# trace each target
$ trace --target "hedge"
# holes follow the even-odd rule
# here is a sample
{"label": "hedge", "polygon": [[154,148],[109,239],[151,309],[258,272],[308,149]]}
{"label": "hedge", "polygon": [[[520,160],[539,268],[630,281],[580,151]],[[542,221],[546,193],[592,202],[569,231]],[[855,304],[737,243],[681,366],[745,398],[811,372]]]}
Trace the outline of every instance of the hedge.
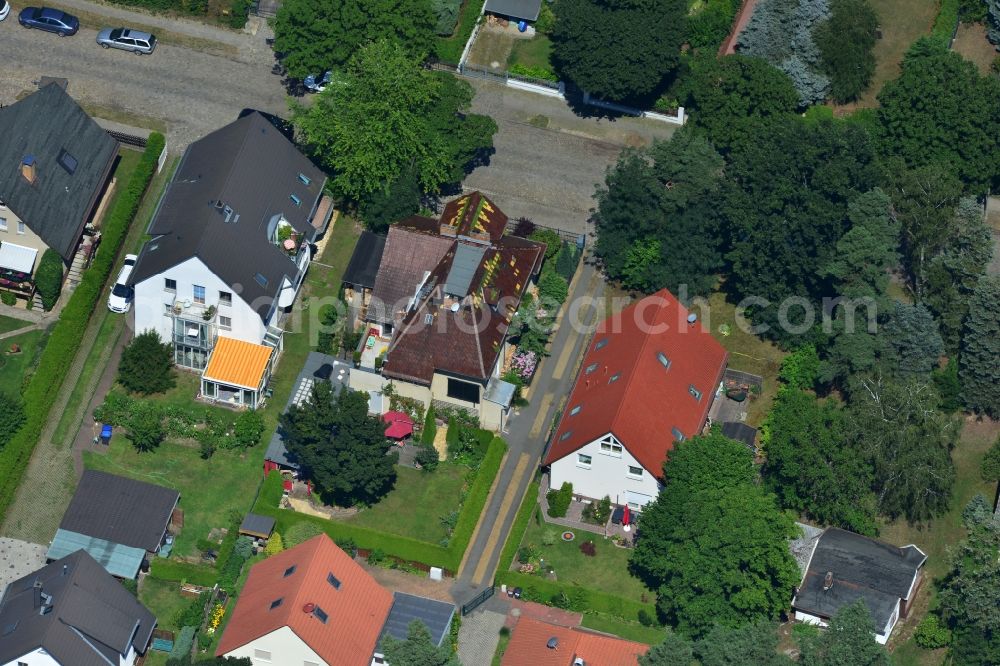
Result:
{"label": "hedge", "polygon": [[[533,513],[538,506],[536,499],[538,495],[540,482],[534,480],[530,485],[516,516],[506,543],[502,551],[498,566],[498,571],[505,572],[513,561]],[[500,577],[499,572],[496,578]]]}
{"label": "hedge", "polygon": [[282,492],[282,481],[279,473],[273,470],[264,481],[252,512],[276,518],[275,531],[285,534],[292,525],[305,522],[314,524],[335,541],[350,539],[362,550],[381,550],[385,555],[401,560],[442,568],[452,573],[457,571],[484,507],[492,484],[501,464],[507,448],[503,439],[494,437],[467,494],[447,548],[407,537],[389,534],[373,529],[279,508]]}
{"label": "hedge", "polygon": [[11,503],[61,387],[79,349],[90,317],[101,295],[104,284],[111,272],[129,226],[136,214],[141,200],[156,169],[158,159],[165,145],[164,135],[155,132],[150,135],[146,149],[125,188],[104,220],[101,247],[95,259],[70,297],[51,333],[36,370],[22,395],[27,421],[0,452],[0,520],[4,516]]}
{"label": "hedge", "polygon": [[149,576],[154,579],[173,582],[185,581],[194,585],[209,587],[214,586],[218,579],[218,571],[213,567],[194,564],[178,560],[156,557],[151,561]]}
{"label": "hedge", "polygon": [[939,10],[931,31],[931,38],[943,44],[946,48],[950,48],[951,42],[956,32],[959,21],[959,4],[960,0],[941,0]]}

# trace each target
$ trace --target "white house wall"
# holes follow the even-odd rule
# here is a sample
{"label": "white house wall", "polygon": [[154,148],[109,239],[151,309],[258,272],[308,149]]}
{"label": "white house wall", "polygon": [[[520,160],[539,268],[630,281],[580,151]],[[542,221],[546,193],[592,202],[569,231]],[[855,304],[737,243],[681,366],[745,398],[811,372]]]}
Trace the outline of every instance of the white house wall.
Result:
{"label": "white house wall", "polygon": [[[163,340],[172,341],[172,316],[166,312],[166,305],[172,305],[175,300],[193,300],[193,285],[205,286],[205,307],[216,306],[216,324],[221,316],[230,317],[233,322],[230,330],[218,327],[219,335],[238,339],[260,345],[265,335],[265,327],[260,317],[239,295],[235,286],[230,286],[213,272],[198,258],[191,258],[161,273],[135,285],[135,296],[134,307],[137,334],[152,329],[158,331]],[[222,305],[219,301],[219,291],[232,293],[232,305]],[[176,281],[176,292],[166,290],[164,281],[169,278]]]}
{"label": "white house wall", "polygon": [[18,666],[18,664],[24,664],[27,666],[71,666],[69,665],[62,665],[40,648],[39,649],[10,661],[4,663],[3,666]]}
{"label": "white house wall", "polygon": [[[898,621],[898,614],[899,610],[898,606],[883,629],[881,633],[873,633],[873,637],[878,644],[885,645],[889,638],[893,629]],[[823,628],[828,628],[828,620],[815,615],[796,610],[794,614],[795,621],[813,625]]]}
{"label": "white house wall", "polygon": [[[288,627],[284,626],[255,640],[225,654],[224,656],[239,658],[246,657],[250,658],[254,666],[337,666],[328,664]],[[270,658],[265,658],[264,654],[270,654]]]}
{"label": "white house wall", "polygon": [[[594,499],[600,499],[608,495],[615,504],[625,504],[627,491],[649,496],[649,502],[656,497],[659,491],[659,483],[652,473],[644,469],[642,477],[638,479],[629,475],[629,466],[642,467],[641,463],[636,460],[623,445],[621,455],[612,455],[601,450],[600,443],[603,437],[586,445],[563,458],[556,461],[550,466],[550,487],[557,490],[564,482],[572,482],[574,494],[585,496]],[[590,455],[592,463],[589,469],[578,463],[578,454]]]}

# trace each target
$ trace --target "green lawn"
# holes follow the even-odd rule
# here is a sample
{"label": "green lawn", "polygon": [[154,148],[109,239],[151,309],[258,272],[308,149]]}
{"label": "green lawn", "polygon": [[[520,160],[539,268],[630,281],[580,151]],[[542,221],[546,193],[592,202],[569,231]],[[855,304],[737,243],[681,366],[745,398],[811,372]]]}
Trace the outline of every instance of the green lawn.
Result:
{"label": "green lawn", "polygon": [[156,616],[158,628],[170,631],[179,631],[180,627],[174,622],[175,615],[190,604],[192,600],[181,595],[180,590],[180,583],[176,582],[161,581],[151,577],[146,577],[143,581],[139,596],[140,602],[144,605]]}
{"label": "green lawn", "polygon": [[534,68],[540,68],[552,72],[553,68],[551,63],[552,43],[546,35],[537,34],[533,39],[516,39],[508,61],[508,68],[516,64]]}
{"label": "green lawn", "polygon": [[31,325],[31,322],[11,317],[0,315],[0,334],[26,327]]}
{"label": "green lawn", "polygon": [[464,0],[460,12],[455,31],[450,37],[437,36],[433,54],[442,62],[457,66],[464,48],[476,24],[480,17],[483,6],[483,0]]}
{"label": "green lawn", "polygon": [[618,636],[622,638],[650,645],[661,643],[665,634],[665,628],[652,626],[648,627],[638,623],[624,621],[606,614],[591,612],[585,612],[583,617],[582,626],[588,628]]}
{"label": "green lawn", "polygon": [[467,467],[448,463],[441,463],[436,470],[430,473],[408,467],[397,466],[397,481],[394,490],[375,506],[363,510],[347,521],[384,532],[400,535],[436,544],[447,536],[447,530],[440,518],[460,508],[457,503],[462,494]]}
{"label": "green lawn", "polygon": [[112,440],[107,454],[84,453],[85,466],[173,488],[181,493],[179,505],[184,511],[184,526],[175,543],[174,552],[181,557],[197,555],[196,541],[207,537],[211,529],[226,527],[229,523],[228,514],[234,510],[242,514],[248,510],[261,478],[263,445],[244,452],[218,450],[210,460],[201,459],[197,445],[183,445],[167,441],[151,453],[137,453],[123,434],[116,434]]}
{"label": "green lawn", "polygon": [[[551,565],[559,582],[573,584],[640,602],[648,602],[654,597],[639,580],[629,575],[627,567],[631,549],[619,548],[599,535],[575,529],[576,537],[573,542],[563,542],[558,536],[564,528],[543,522],[539,526],[535,520],[530,520],[521,544],[533,544],[538,550],[546,565]],[[592,539],[596,547],[596,555],[592,557],[584,555],[580,550],[580,544]],[[543,545],[542,538],[545,531],[553,531],[557,536],[556,542],[550,546]]]}
{"label": "green lawn", "polygon": [[[47,333],[41,330],[35,330],[0,341],[0,390],[14,394],[20,394],[26,372],[31,369],[37,361],[43,347]],[[14,354],[7,353],[15,343],[21,349],[20,353]]]}

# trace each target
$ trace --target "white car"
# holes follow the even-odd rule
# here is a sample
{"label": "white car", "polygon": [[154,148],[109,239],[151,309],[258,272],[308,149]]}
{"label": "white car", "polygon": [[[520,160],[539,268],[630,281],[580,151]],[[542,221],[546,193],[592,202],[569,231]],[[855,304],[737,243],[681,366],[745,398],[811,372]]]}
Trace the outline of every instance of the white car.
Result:
{"label": "white car", "polygon": [[10,6],[7,0],[0,0],[0,3],[2,3],[2,7],[0,7],[0,21],[5,20],[8,16],[10,12]]}
{"label": "white car", "polygon": [[133,254],[128,254],[125,258],[123,266],[113,287],[109,296],[108,303],[109,310],[116,313],[126,313],[131,309],[133,298],[133,289],[127,284],[128,280],[137,260],[137,255]]}

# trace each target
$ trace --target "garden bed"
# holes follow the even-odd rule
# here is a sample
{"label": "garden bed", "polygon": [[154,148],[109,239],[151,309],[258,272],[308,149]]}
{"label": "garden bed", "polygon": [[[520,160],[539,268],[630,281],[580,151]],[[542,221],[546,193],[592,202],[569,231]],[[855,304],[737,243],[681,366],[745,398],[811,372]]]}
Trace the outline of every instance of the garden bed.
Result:
{"label": "garden bed", "polygon": [[507,63],[507,68],[511,73],[554,81],[559,81],[551,61],[552,51],[552,41],[545,35],[537,34],[533,38],[516,40],[511,50]]}

